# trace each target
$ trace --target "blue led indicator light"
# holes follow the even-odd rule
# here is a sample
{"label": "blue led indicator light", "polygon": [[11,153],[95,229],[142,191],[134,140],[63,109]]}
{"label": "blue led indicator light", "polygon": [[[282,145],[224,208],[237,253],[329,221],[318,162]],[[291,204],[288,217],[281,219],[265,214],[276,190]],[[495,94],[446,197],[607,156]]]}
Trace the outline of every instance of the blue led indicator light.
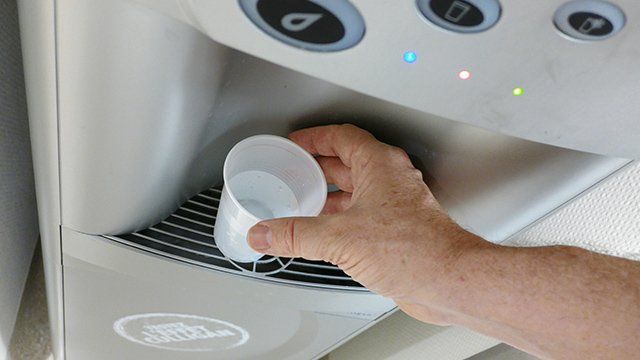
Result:
{"label": "blue led indicator light", "polygon": [[417,60],[417,56],[415,52],[411,51],[406,51],[403,56],[403,60],[407,63],[413,63]]}

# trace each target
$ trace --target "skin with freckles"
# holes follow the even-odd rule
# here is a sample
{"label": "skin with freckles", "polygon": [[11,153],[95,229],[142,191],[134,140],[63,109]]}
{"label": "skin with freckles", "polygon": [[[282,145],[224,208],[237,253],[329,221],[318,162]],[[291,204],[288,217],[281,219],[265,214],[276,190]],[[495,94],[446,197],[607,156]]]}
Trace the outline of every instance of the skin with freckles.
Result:
{"label": "skin with freckles", "polygon": [[370,133],[351,125],[331,125],[302,130],[290,134],[291,139],[316,156],[329,183],[335,184],[341,191],[329,194],[322,216],[310,218],[287,218],[264,221],[250,229],[248,241],[255,250],[275,256],[298,257],[331,262],[372,291],[393,299],[404,312],[422,321],[441,325],[452,324],[464,326],[498,339],[543,358],[566,359],[636,358],[640,351],[640,263],[568,247],[514,248],[492,244],[464,230],[451,220],[439,205],[404,151],[378,141]]}

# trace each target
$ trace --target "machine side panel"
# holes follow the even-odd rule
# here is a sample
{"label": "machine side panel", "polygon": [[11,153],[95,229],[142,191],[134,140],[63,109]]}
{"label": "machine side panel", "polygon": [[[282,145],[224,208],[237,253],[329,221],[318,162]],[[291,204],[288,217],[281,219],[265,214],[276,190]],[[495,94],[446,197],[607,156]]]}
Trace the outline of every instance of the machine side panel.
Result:
{"label": "machine side panel", "polygon": [[172,18],[130,1],[61,0],[58,7],[59,59],[61,189],[63,202],[62,219],[65,225],[87,233],[104,234],[121,233],[141,228],[175,209],[186,197],[207,187],[215,176],[211,171],[192,171],[193,166],[204,146],[204,129],[212,123],[210,116],[222,78],[227,49],[217,45],[193,28]]}
{"label": "machine side panel", "polygon": [[58,133],[56,77],[55,2],[51,1],[39,1],[19,0],[20,27],[26,87],[35,182],[43,257],[48,305],[48,311],[52,334],[52,345],[55,359],[64,359],[64,341],[62,277],[60,238],[60,203],[59,180]]}

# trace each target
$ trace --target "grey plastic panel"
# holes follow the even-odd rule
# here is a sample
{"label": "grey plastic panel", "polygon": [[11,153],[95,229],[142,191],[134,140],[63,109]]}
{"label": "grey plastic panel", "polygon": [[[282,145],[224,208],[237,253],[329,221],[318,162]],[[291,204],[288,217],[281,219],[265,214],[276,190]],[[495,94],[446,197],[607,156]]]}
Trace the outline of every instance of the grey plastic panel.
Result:
{"label": "grey plastic panel", "polygon": [[214,177],[201,163],[215,159],[202,159],[202,153],[211,141],[210,132],[218,135],[211,117],[218,92],[224,85],[222,68],[227,61],[228,50],[213,43],[193,29],[184,24],[126,1],[65,0],[59,2],[58,40],[59,52],[60,170],[63,202],[62,219],[66,225],[89,233],[111,233],[147,227],[149,219],[176,207],[191,192],[199,190]]}
{"label": "grey plastic panel", "polygon": [[46,283],[49,319],[52,338],[52,350],[56,359],[64,359],[63,338],[62,267],[60,240],[60,226],[61,222],[58,142],[57,99],[56,90],[57,84],[55,50],[54,3],[49,1],[38,1],[20,0],[18,4],[19,8],[21,42],[28,109],[30,137],[35,179],[40,234]]}
{"label": "grey plastic panel", "polygon": [[[248,358],[271,359],[310,359],[361,329],[394,308],[393,302],[371,293],[348,293],[271,284],[186,265],[126,247],[102,238],[79,234],[65,229],[63,233],[64,242],[66,339],[68,360],[83,359],[241,359]],[[117,320],[138,315],[168,313],[211,318],[230,323],[248,332],[248,340],[235,348],[217,350],[216,346],[226,346],[224,337],[207,343],[213,351],[181,351],[162,349],[157,347],[180,347],[193,350],[203,345],[198,339],[169,339],[159,343],[157,336],[144,341],[145,334],[136,331],[135,327],[127,329],[129,335],[144,343],[134,342],[117,334],[112,327]]]}
{"label": "grey plastic panel", "polygon": [[[347,51],[323,55],[286,46],[257,30],[233,1],[180,0],[196,25],[217,42],[281,65],[348,88],[434,115],[509,135],[558,146],[607,155],[634,158],[640,157],[640,145],[636,136],[640,131],[640,109],[636,104],[640,72],[636,71],[640,63],[640,20],[640,8],[635,0],[619,0],[615,2],[629,18],[625,26],[617,35],[603,41],[589,43],[570,41],[559,33],[553,23],[553,15],[561,4],[558,0],[512,0],[503,2],[500,20],[489,30],[471,35],[446,32],[429,25],[419,13],[415,1],[383,0],[352,0],[367,24],[367,34],[360,43]],[[419,60],[410,65],[402,61],[402,55],[408,50],[416,51]],[[471,80],[461,82],[457,75],[464,68],[474,73]],[[510,92],[517,86],[525,88],[525,96],[515,97]]]}
{"label": "grey plastic panel", "polygon": [[118,234],[143,229],[163,219],[189,197],[221,181],[221,169],[226,153],[238,141],[253,134],[268,133],[282,135],[304,126],[341,122],[351,122],[370,130],[381,139],[403,147],[412,155],[440,200],[459,223],[492,241],[501,241],[544,215],[620,167],[628,161],[552,147],[492,133],[358,93],[232,50],[213,42],[183,23],[128,1],[83,0],[63,0],[59,19],[60,129],[62,219],[65,226],[90,234]]}
{"label": "grey plastic panel", "polygon": [[[423,169],[437,196],[458,221],[479,234],[495,241],[504,239],[582,191],[624,164],[626,160],[598,156],[543,145],[495,134],[365,96],[236,52],[228,52],[220,87],[215,97],[183,96],[190,105],[187,113],[176,113],[170,102],[145,103],[137,100],[156,87],[131,87],[127,77],[110,76],[104,79],[111,63],[102,63],[102,57],[92,58],[92,66],[86,65],[83,77],[77,71],[62,83],[61,113],[63,218],[66,225],[87,233],[116,234],[144,228],[164,218],[191,195],[221,181],[220,172],[225,155],[232,145],[247,136],[262,133],[286,134],[293,129],[325,123],[352,122],[371,130],[382,139],[403,147],[413,156],[417,165]],[[149,58],[133,58],[123,50],[117,63],[131,62],[130,67],[147,68],[149,80],[153,71],[164,73],[164,67],[145,66],[146,62],[155,63]],[[203,63],[202,68],[191,66],[185,76],[196,79],[198,71],[211,71]],[[111,101],[95,101],[106,86],[112,89]],[[144,38],[138,39],[132,32],[129,36],[132,47],[142,46]],[[178,92],[179,84],[166,83],[164,87]],[[95,83],[83,80],[97,76]],[[190,112],[197,108],[202,110],[199,115]],[[102,11],[100,17],[108,17],[108,11]],[[83,90],[69,93],[76,86]],[[159,46],[152,57],[158,57]]]}

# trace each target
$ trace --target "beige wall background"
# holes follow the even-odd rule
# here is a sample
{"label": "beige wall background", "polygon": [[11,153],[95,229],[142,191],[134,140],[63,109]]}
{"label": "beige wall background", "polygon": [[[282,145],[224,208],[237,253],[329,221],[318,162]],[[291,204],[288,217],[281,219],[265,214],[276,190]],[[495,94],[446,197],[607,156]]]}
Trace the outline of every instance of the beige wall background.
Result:
{"label": "beige wall background", "polygon": [[0,359],[6,358],[8,345],[11,337],[25,282],[38,234],[36,205],[31,156],[27,113],[16,1],[12,0],[0,0]]}

